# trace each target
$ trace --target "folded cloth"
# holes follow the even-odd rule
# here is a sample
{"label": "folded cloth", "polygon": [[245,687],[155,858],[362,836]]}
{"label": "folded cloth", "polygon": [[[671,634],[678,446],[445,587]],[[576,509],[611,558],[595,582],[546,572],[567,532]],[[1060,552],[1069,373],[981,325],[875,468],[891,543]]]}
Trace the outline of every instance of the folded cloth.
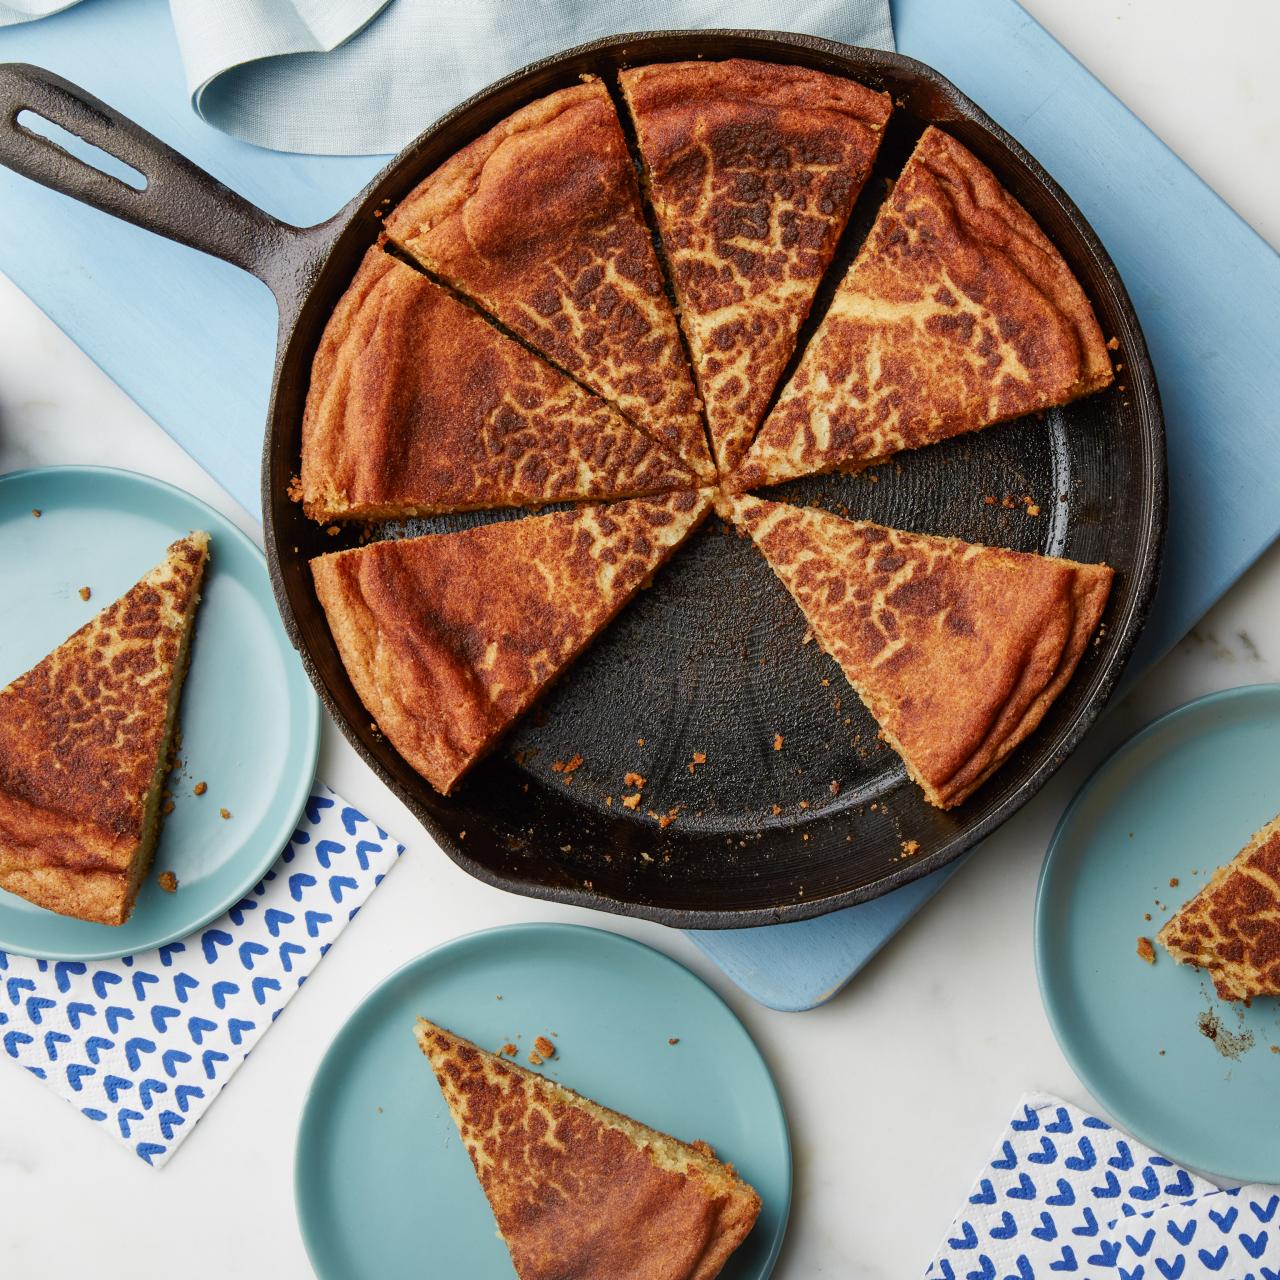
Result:
{"label": "folded cloth", "polygon": [[79,0],[0,0],[0,27],[19,23],[50,16],[79,2]]}
{"label": "folded cloth", "polygon": [[1106,1122],[1052,1096],[1035,1093],[1024,1097],[926,1272],[926,1280],[1052,1280],[1065,1273],[1091,1280],[1114,1276],[1116,1280],[1192,1280],[1213,1274],[1240,1280],[1280,1280],[1280,1188],[1255,1186],[1222,1190],[1116,1130]]}
{"label": "folded cloth", "polygon": [[[193,107],[211,125],[244,140],[279,150],[324,154],[379,154],[397,151],[442,113],[501,75],[556,51],[610,34],[677,28],[785,28],[849,43],[893,48],[890,0],[797,0],[784,7],[761,0],[513,0],[476,0],[458,5],[425,0],[169,0]],[[67,7],[68,0],[0,0],[0,25]]]}
{"label": "folded cloth", "polygon": [[91,963],[37,960],[0,951],[0,1048],[151,1165],[165,1164],[404,849],[328,788],[319,784],[279,862],[241,902],[198,934],[144,953]]}

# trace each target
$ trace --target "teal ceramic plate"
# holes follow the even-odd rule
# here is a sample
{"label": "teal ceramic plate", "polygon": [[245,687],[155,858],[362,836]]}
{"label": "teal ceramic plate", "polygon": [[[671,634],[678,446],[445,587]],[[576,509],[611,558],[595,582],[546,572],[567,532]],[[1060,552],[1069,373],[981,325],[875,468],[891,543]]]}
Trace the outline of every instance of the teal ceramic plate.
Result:
{"label": "teal ceramic plate", "polygon": [[789,1136],[783,1109],[766,1064],[742,1025],[719,997],[686,969],[653,949],[612,933],[577,926],[525,925],[474,933],[430,951],[394,973],[364,1000],[327,1051],[306,1100],[296,1149],[295,1189],[301,1230],[313,1267],[322,1280],[377,1280],[408,1275],[512,1280],[514,1271],[470,1162],[413,1032],[416,1016],[425,1016],[489,1049],[515,1042],[523,1062],[536,1035],[556,1033],[557,1056],[539,1069],[570,1088],[685,1140],[706,1139],[757,1188],[763,1205],[756,1227],[722,1273],[724,1280],[762,1280],[771,1273],[787,1223],[791,1189]]}
{"label": "teal ceramic plate", "polygon": [[1280,1058],[1270,1047],[1280,1045],[1280,999],[1263,999],[1247,1009],[1217,1000],[1208,977],[1189,967],[1176,965],[1160,947],[1153,967],[1135,955],[1138,936],[1149,937],[1280,809],[1280,685],[1237,688],[1194,701],[1160,718],[1123,745],[1090,779],[1067,810],[1051,843],[1041,876],[1036,913],[1036,954],[1042,997],[1057,1038],[1081,1081],[1121,1125],[1170,1158],[1204,1171],[1244,1182],[1280,1182]]}
{"label": "teal ceramic plate", "polygon": [[[287,841],[313,782],[319,735],[319,705],[278,619],[263,555],[236,527],[194,497],[154,479],[111,469],[68,467],[12,473],[0,478],[0,605],[6,620],[0,628],[0,688],[29,668],[161,560],[171,541],[198,527],[211,534],[211,554],[180,711],[182,769],[171,777],[175,806],[164,822],[153,868],[175,872],[180,888],[168,895],[151,874],[126,925],[115,928],[63,918],[0,890],[0,949],[54,959],[99,959],[149,949],[188,935],[229,908],[257,882]],[[199,798],[191,790],[202,779],[209,790]],[[92,589],[88,603],[78,597],[81,585]]]}

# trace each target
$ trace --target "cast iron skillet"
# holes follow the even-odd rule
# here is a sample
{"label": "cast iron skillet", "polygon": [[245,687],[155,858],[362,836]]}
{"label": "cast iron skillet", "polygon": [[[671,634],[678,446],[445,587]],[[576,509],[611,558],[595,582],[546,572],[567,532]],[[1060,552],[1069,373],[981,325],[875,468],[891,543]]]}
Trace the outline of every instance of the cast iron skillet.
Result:
{"label": "cast iron skillet", "polygon": [[[940,867],[974,845],[1034,795],[1094,721],[1130,654],[1156,584],[1165,518],[1164,436],[1157,388],[1141,330],[1113,265],[1082,215],[1030,155],[937,72],[909,58],[791,34],[709,31],[614,37],[559,54],[499,81],[433,124],[333,219],[305,229],[280,224],[107,106],[50,73],[23,65],[0,68],[0,160],[28,177],[160,234],[230,261],[265,280],[280,303],[280,338],[264,448],[262,500],[267,554],[283,621],[323,701],[358,751],[460,865],[484,881],[513,891],[701,929],[800,920],[876,896]],[[1115,388],[1033,422],[1009,424],[899,458],[868,475],[793,482],[778,494],[903,527],[1111,564],[1119,571],[1101,635],[1037,731],[965,805],[944,814],[926,805],[831,661],[805,640],[805,622],[751,545],[712,519],[496,753],[449,800],[437,796],[376,731],[346,677],[310,584],[308,557],[353,543],[355,533],[325,537],[285,495],[299,464],[300,424],[313,351],[330,312],[380,228],[378,217],[453,152],[523,104],[592,72],[611,82],[618,67],[657,61],[731,55],[810,66],[890,91],[899,105],[830,281],[856,249],[885,191],[926,122],[941,124],[985,160],[1052,238],[1082,281],[1123,366]],[[149,182],[142,192],[87,166],[15,121],[23,108],[45,117],[133,165]],[[637,812],[620,805],[629,770],[647,779]],[[410,532],[474,522],[475,516],[416,523]],[[583,763],[568,775],[551,767],[580,755]],[[676,809],[677,818],[663,829],[652,816]],[[694,751],[707,763],[690,771]]]}

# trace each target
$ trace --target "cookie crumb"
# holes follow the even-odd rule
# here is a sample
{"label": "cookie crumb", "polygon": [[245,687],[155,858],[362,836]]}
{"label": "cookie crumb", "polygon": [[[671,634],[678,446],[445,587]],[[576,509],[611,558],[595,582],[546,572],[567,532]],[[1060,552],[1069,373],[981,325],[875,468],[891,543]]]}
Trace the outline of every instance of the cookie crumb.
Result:
{"label": "cookie crumb", "polygon": [[201,796],[205,794],[207,790],[207,786],[206,782],[202,780],[197,782],[193,788],[193,794],[197,796]]}
{"label": "cookie crumb", "polygon": [[777,816],[782,813],[782,809],[780,805],[775,802],[771,807],[771,812],[773,816]]}
{"label": "cookie crumb", "polygon": [[692,755],[691,759],[687,767],[691,775],[695,774],[696,767],[706,763],[706,754],[700,751],[694,751]]}
{"label": "cookie crumb", "polygon": [[838,780],[832,780],[829,784],[829,791],[832,796],[838,796],[842,787]]}
{"label": "cookie crumb", "polygon": [[1177,888],[1179,885],[1179,880],[1176,876],[1169,879],[1169,888]]}
{"label": "cookie crumb", "polygon": [[171,814],[175,807],[173,799],[169,799],[164,801],[161,807],[162,813],[166,815]]}
{"label": "cookie crumb", "polygon": [[1197,1029],[1214,1044],[1220,1054],[1224,1057],[1237,1060],[1255,1044],[1253,1033],[1247,1029],[1236,1035],[1223,1027],[1216,1011],[1208,1010],[1197,1017]]}
{"label": "cookie crumb", "polygon": [[[679,1041],[679,1037],[669,1037],[667,1041],[668,1045],[673,1046],[678,1045]],[[1272,1046],[1273,1052],[1280,1052],[1275,1046]]]}
{"label": "cookie crumb", "polygon": [[1145,962],[1150,965],[1154,965],[1156,958],[1154,948],[1150,939],[1145,936],[1139,936],[1136,949],[1137,955]]}
{"label": "cookie crumb", "polygon": [[42,514],[42,510],[37,508],[33,508],[31,513],[34,518],[41,518]]}
{"label": "cookie crumb", "polygon": [[230,811],[224,807],[219,809],[219,816],[224,820],[230,819],[231,815]]}
{"label": "cookie crumb", "polygon": [[540,1035],[535,1038],[534,1047],[537,1053],[544,1059],[549,1059],[555,1056],[557,1050],[555,1045],[544,1036]]}
{"label": "cookie crumb", "polygon": [[622,797],[622,805],[630,810],[636,810],[641,802],[641,794],[638,792]]}
{"label": "cookie crumb", "polygon": [[326,536],[333,537],[339,536],[341,531],[340,527],[336,525],[331,525],[326,530]]}
{"label": "cookie crumb", "polygon": [[171,871],[163,871],[158,878],[158,882],[162,890],[168,893],[172,893],[176,892],[179,883],[175,874]]}
{"label": "cookie crumb", "polygon": [[83,586],[79,588],[78,594],[83,601],[88,601],[91,597],[91,589],[87,586]]}
{"label": "cookie crumb", "polygon": [[780,752],[783,748],[785,739],[781,733],[775,733],[773,741],[773,750],[776,752]]}
{"label": "cookie crumb", "polygon": [[517,1055],[518,1049],[514,1043],[508,1042],[501,1047],[500,1054],[513,1057]]}
{"label": "cookie crumb", "polygon": [[531,1050],[528,1055],[528,1062],[532,1065],[537,1066],[543,1064],[543,1059],[536,1051]]}
{"label": "cookie crumb", "polygon": [[913,839],[901,841],[902,855],[906,857],[914,856],[918,852],[920,847],[919,842]]}
{"label": "cookie crumb", "polygon": [[554,772],[570,775],[580,767],[583,762],[582,754],[576,753],[568,760],[563,762],[558,760],[553,762],[551,767]]}
{"label": "cookie crumb", "polygon": [[624,786],[642,788],[646,785],[646,779],[637,773],[628,771],[624,776]]}

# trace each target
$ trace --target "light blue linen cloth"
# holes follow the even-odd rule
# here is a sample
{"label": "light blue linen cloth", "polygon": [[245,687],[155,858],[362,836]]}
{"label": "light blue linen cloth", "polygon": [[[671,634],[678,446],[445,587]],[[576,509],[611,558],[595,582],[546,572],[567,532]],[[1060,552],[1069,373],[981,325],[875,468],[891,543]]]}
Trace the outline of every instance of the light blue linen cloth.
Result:
{"label": "light blue linen cloth", "polygon": [[[397,151],[444,111],[506,73],[559,50],[610,34],[664,29],[717,27],[787,29],[872,47],[894,48],[889,0],[796,0],[782,5],[764,0],[448,0],[169,0],[193,107],[206,122],[236,137],[269,148],[313,154],[379,154]],[[69,0],[0,0],[0,26],[49,15],[69,6]]]}

